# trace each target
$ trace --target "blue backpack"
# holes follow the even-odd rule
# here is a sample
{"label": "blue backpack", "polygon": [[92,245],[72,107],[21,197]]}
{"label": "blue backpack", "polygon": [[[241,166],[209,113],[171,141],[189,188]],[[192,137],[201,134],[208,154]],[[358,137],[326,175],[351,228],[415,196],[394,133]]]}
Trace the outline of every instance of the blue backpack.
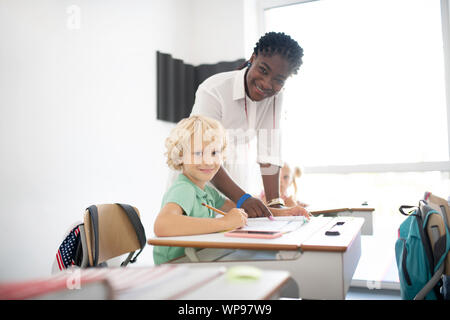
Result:
{"label": "blue backpack", "polygon": [[[426,202],[421,200],[418,207],[408,206],[401,206],[399,209],[402,214],[408,216],[400,226],[398,239],[395,244],[395,251],[402,299],[413,299],[417,300],[428,299],[433,300],[445,298],[446,300],[448,294],[441,289],[446,288],[442,284],[449,279],[444,276],[445,259],[450,249],[450,239],[448,226],[444,222],[440,213],[428,206]],[[404,212],[407,208],[410,212]]]}

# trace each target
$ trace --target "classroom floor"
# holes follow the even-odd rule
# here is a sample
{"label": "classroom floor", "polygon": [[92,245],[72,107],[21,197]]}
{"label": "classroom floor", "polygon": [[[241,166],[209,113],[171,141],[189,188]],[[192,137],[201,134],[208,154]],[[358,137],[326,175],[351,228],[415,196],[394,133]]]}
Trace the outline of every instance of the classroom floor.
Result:
{"label": "classroom floor", "polygon": [[351,287],[347,293],[346,300],[401,300],[400,291],[396,290],[382,289],[371,289],[359,287]]}
{"label": "classroom floor", "polygon": [[397,239],[397,229],[402,220],[384,216],[377,216],[375,211],[373,222],[373,235],[369,235],[361,236],[361,256],[346,298],[348,300],[401,300],[397,266],[395,258],[395,242]]}

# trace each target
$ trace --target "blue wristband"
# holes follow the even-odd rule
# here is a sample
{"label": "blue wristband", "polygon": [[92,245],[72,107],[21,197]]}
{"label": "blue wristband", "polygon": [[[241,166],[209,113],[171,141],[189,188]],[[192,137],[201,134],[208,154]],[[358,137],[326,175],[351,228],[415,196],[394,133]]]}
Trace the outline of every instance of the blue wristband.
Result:
{"label": "blue wristband", "polygon": [[249,194],[247,193],[243,195],[237,202],[237,208],[241,208],[242,205],[248,198],[253,197]]}

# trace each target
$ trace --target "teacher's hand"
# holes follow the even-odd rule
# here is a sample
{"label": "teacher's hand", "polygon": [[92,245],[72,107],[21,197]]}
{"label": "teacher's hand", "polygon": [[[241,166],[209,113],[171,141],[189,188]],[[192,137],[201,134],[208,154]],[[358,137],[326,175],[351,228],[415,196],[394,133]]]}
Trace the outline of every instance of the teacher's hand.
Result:
{"label": "teacher's hand", "polygon": [[251,197],[244,201],[244,202],[241,206],[241,208],[245,210],[245,211],[248,215],[249,218],[262,217],[266,217],[271,216],[271,212],[269,210],[264,204],[262,201],[254,197]]}
{"label": "teacher's hand", "polygon": [[303,216],[307,218],[308,220],[312,217],[311,216],[310,212],[303,207],[299,205],[297,206],[289,207],[285,207],[283,206],[279,208],[275,208],[271,207],[270,209],[274,216]]}

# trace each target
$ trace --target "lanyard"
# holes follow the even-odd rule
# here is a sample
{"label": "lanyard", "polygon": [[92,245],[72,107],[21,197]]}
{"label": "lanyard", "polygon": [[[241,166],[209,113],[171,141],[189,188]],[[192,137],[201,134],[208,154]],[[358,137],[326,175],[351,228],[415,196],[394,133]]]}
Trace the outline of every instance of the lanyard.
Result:
{"label": "lanyard", "polygon": [[[250,127],[249,124],[248,112],[247,107],[247,96],[246,94],[244,99],[245,103],[245,110],[246,118],[248,126],[249,127]],[[273,98],[273,129],[275,129],[275,95]]]}

